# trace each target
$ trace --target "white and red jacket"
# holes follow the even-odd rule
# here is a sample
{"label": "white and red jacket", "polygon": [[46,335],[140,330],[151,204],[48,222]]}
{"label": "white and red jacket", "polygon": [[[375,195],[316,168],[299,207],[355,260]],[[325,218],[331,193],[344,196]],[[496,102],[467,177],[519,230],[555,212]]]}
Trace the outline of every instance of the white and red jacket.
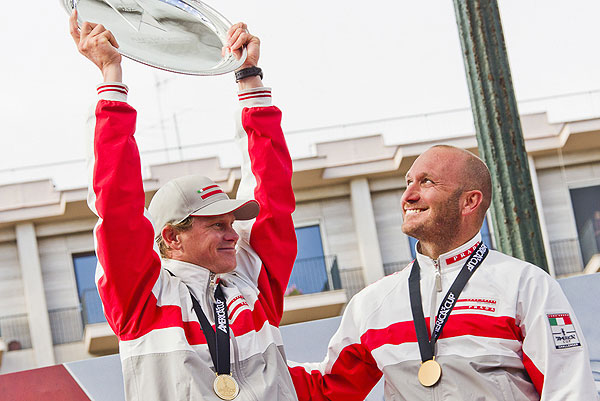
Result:
{"label": "white and red jacket", "polygon": [[282,349],[282,340],[278,327],[283,311],[283,297],[296,255],[296,239],[291,215],[295,206],[291,184],[292,164],[280,125],[282,113],[271,104],[271,91],[267,87],[240,92],[241,115],[237,136],[243,154],[242,177],[237,198],[256,199],[261,207],[258,217],[250,221],[236,221],[234,227],[240,236],[237,246],[237,267],[234,272],[217,276],[202,267],[173,260],[161,260],[155,246],[153,226],[146,210],[139,154],[134,138],[136,111],[126,103],[127,87],[121,84],[105,84],[98,87],[100,98],[96,110],[94,150],[95,162],[88,203],[99,219],[94,231],[98,261],[96,278],[107,321],[118,337],[127,400],[220,400],[213,391],[214,369],[205,338],[192,305],[188,286],[199,301],[210,322],[214,325],[212,309],[215,281],[220,280],[226,298],[231,330],[231,372],[241,388],[237,400],[297,400]]}
{"label": "white and red jacket", "polygon": [[[417,376],[421,361],[409,299],[408,279],[412,265],[371,285],[352,298],[344,313],[339,329],[331,340],[326,358],[323,362],[290,367],[299,400],[338,400],[342,401],[363,400],[383,374],[385,381],[385,400],[392,400],[574,400],[597,400],[597,394],[581,329],[567,300],[557,282],[538,267],[495,251],[491,251],[465,286],[436,344],[435,360],[441,364],[442,375],[438,384],[428,388],[419,383]],[[481,237],[478,235],[466,244],[434,260],[417,253],[417,257],[421,270],[421,290],[424,315],[430,332],[441,301]],[[436,275],[441,275],[441,289],[436,287]]]}

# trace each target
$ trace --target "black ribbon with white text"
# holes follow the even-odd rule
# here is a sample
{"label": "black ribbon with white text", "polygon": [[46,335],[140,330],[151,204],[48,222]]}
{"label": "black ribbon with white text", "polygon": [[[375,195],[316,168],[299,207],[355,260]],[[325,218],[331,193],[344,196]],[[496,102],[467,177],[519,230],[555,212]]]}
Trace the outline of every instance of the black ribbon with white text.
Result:
{"label": "black ribbon with white text", "polygon": [[[216,287],[215,293],[214,314],[215,330],[213,330],[197,299],[188,288],[194,309],[199,321],[204,335],[206,339],[210,354],[217,374],[230,374],[230,349],[229,324],[226,300],[219,282]],[[171,276],[176,277],[171,271],[166,270]]]}
{"label": "black ribbon with white text", "polygon": [[226,300],[220,284],[217,284],[215,292],[214,314],[215,330],[213,330],[201,308],[200,304],[190,291],[193,307],[201,326],[204,335],[206,339],[210,354],[217,374],[230,374],[230,348],[229,325]]}
{"label": "black ribbon with white text", "polygon": [[409,289],[411,306],[414,324],[421,356],[422,362],[424,362],[432,359],[434,355],[434,346],[441,333],[460,294],[476,269],[480,266],[483,261],[488,254],[489,249],[482,241],[467,260],[445,296],[439,308],[430,340],[423,312],[420,285],[420,268],[417,259],[414,261],[409,278]]}

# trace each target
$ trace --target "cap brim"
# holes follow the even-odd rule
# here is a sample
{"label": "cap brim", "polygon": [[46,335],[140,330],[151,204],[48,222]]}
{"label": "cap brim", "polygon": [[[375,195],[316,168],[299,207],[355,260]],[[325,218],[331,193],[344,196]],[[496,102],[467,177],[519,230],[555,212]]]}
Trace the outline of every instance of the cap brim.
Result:
{"label": "cap brim", "polygon": [[188,216],[217,216],[233,212],[236,220],[248,220],[256,218],[260,210],[259,203],[255,200],[243,200],[229,199],[227,200],[220,200],[193,212]]}

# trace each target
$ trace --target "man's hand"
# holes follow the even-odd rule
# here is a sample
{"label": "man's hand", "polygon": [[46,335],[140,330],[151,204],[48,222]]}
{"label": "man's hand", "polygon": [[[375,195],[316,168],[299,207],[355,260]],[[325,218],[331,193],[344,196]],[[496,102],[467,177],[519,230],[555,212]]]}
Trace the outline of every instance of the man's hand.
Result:
{"label": "man's hand", "polygon": [[245,23],[241,22],[235,24],[228,30],[227,37],[227,41],[228,47],[239,60],[242,54],[242,50],[244,46],[247,48],[247,57],[243,65],[239,69],[249,68],[247,67],[257,66],[260,54],[260,42],[259,38],[250,34]]}
{"label": "man's hand", "polygon": [[[260,42],[259,38],[250,34],[245,23],[241,22],[235,24],[228,30],[227,37],[227,46],[223,48],[223,56],[227,51],[231,51],[238,60],[242,55],[243,47],[247,47],[247,57],[245,61],[238,71],[247,68],[257,66],[260,54]],[[253,76],[242,79],[238,83],[239,90],[243,90],[255,88],[263,86],[261,78],[258,76]]]}
{"label": "man's hand", "polygon": [[121,55],[117,50],[118,44],[112,33],[104,28],[101,24],[86,22],[82,23],[81,29],[78,28],[77,19],[77,11],[75,10],[69,19],[70,29],[70,33],[74,40],[80,53],[90,60],[101,70],[105,82],[122,82]]}

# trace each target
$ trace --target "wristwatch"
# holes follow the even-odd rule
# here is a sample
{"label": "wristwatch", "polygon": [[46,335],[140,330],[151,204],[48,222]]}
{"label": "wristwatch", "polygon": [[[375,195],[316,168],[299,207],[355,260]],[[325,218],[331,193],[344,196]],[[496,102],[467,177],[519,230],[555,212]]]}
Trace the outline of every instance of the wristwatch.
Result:
{"label": "wristwatch", "polygon": [[248,78],[246,77],[259,76],[262,80],[263,76],[263,73],[261,68],[254,66],[246,68],[245,68],[235,72],[235,76],[236,82],[238,82],[243,79]]}

